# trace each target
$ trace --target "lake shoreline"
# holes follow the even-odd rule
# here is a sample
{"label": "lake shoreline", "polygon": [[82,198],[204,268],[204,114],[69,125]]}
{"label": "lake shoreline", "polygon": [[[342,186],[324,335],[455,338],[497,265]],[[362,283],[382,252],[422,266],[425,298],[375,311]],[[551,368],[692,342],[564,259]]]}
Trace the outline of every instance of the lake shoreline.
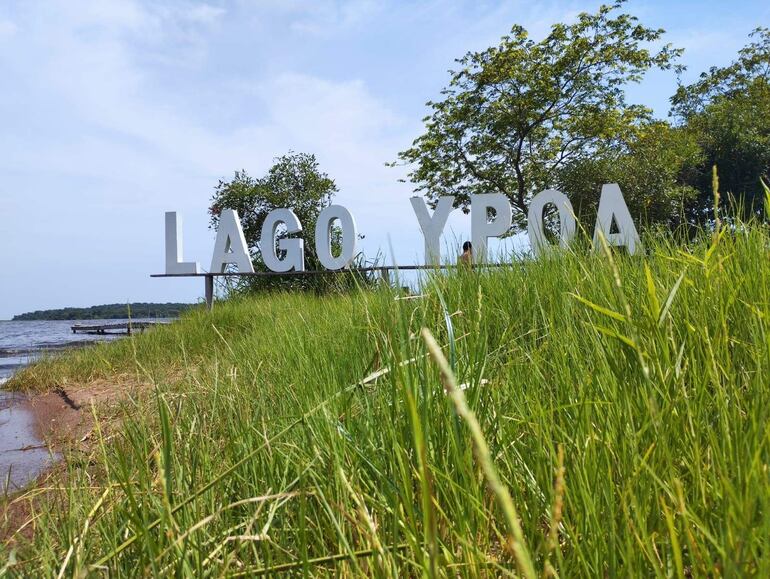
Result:
{"label": "lake shoreline", "polygon": [[60,454],[42,435],[43,418],[30,403],[30,397],[22,393],[9,393],[3,392],[0,396],[0,474],[0,491],[5,495],[14,495],[35,484],[39,477],[58,461]]}
{"label": "lake shoreline", "polygon": [[[123,397],[128,390],[121,377],[84,384],[57,384],[54,380],[36,389],[24,377],[24,372],[39,361],[124,338],[118,335],[72,337],[70,320],[50,322],[0,322],[0,542],[4,542],[15,534],[26,524],[43,488],[52,477],[56,477],[59,469],[66,469],[66,455],[73,450],[88,451],[93,423],[93,405],[110,415],[110,402]],[[25,530],[18,537],[29,536]]]}
{"label": "lake shoreline", "polygon": [[0,543],[15,542],[20,539],[31,540],[35,528],[29,525],[32,513],[43,500],[51,481],[59,481],[61,477],[66,476],[68,456],[89,455],[96,441],[94,416],[99,415],[99,433],[106,438],[121,420],[117,408],[126,398],[141,389],[134,379],[124,375],[117,375],[109,379],[97,379],[85,384],[70,384],[67,388],[55,387],[43,392],[27,391],[0,391],[6,396],[11,395],[14,399],[2,412],[13,416],[23,430],[23,437],[16,437],[14,448],[10,452],[23,453],[23,460],[16,456],[14,467],[21,470],[25,476],[0,496]]}

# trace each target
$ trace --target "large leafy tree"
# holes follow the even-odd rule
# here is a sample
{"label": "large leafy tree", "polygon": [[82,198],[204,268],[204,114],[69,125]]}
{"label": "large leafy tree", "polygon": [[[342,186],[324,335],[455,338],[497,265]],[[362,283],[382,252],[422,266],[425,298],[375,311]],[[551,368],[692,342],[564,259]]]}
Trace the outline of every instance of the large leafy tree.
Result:
{"label": "large leafy tree", "polygon": [[700,75],[699,81],[688,85],[680,85],[672,100],[672,113],[684,127],[694,135],[703,152],[703,160],[689,182],[700,191],[699,195],[688,205],[690,219],[694,221],[709,220],[713,206],[711,187],[711,169],[715,164],[718,168],[721,190],[730,194],[722,197],[722,203],[730,203],[731,197],[740,202],[747,214],[761,213],[764,194],[760,178],[770,175],[770,29],[758,28],[751,35],[754,40],[740,51],[736,60],[727,67],[714,67]]}
{"label": "large leafy tree", "polygon": [[315,256],[313,231],[319,214],[331,201],[338,189],[333,179],[320,170],[315,155],[291,152],[275,159],[273,165],[262,178],[253,178],[244,170],[235,172],[231,181],[220,180],[215,189],[209,210],[211,227],[216,229],[222,209],[235,209],[239,214],[247,243],[253,252],[258,252],[262,226],[268,214],[276,208],[291,208],[297,215],[305,230],[311,233],[304,236],[307,255]]}
{"label": "large leafy tree", "polygon": [[608,146],[598,148],[592,156],[579,158],[564,165],[557,177],[557,184],[560,189],[569,193],[573,207],[581,223],[589,226],[594,223],[598,204],[598,194],[603,183],[619,183],[631,213],[637,223],[664,225],[673,229],[682,224],[686,217],[686,208],[698,196],[698,191],[688,183],[702,161],[702,153],[692,133],[681,128],[674,127],[663,121],[644,122],[628,133],[627,138],[619,139]]}
{"label": "large leafy tree", "polygon": [[[311,154],[290,152],[275,159],[274,164],[262,178],[251,177],[245,170],[236,171],[232,180],[220,180],[215,189],[209,210],[211,228],[217,228],[222,209],[235,209],[240,217],[244,233],[256,271],[263,271],[267,269],[261,257],[260,241],[262,225],[270,211],[280,208],[291,208],[297,215],[303,227],[306,267],[310,270],[320,269],[314,245],[315,224],[321,211],[330,204],[334,195],[338,190],[334,180],[321,170],[315,156]],[[238,288],[293,287],[317,286],[326,280],[310,278],[267,278],[258,280],[252,279],[239,284]],[[279,237],[286,234],[279,231]]]}
{"label": "large leafy tree", "polygon": [[630,132],[650,117],[649,109],[626,103],[624,88],[628,83],[639,81],[645,72],[654,67],[667,69],[681,52],[667,45],[655,51],[645,47],[660,40],[664,31],[643,26],[631,15],[618,13],[623,1],[603,7],[593,14],[581,13],[574,24],[555,24],[547,37],[538,42],[531,40],[523,26],[514,26],[498,45],[479,52],[470,52],[457,61],[460,66],[442,92],[443,100],[429,103],[431,114],[425,118],[425,133],[414,141],[412,147],[399,154],[399,160],[414,167],[408,178],[433,202],[439,195],[455,195],[460,206],[467,207],[470,193],[502,192],[513,202],[515,226],[524,227],[530,197],[542,189],[556,184],[559,172],[566,164],[590,157],[601,147],[617,141],[628,140]]}

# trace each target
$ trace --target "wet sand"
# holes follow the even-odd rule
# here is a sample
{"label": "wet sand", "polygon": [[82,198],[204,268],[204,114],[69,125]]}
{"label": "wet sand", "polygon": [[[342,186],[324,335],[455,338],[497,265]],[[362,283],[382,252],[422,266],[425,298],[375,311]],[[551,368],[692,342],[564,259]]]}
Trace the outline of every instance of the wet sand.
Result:
{"label": "wet sand", "polygon": [[[57,387],[48,392],[29,396],[19,393],[0,390],[0,498],[5,494],[17,491],[48,471],[62,456],[60,451],[77,447],[82,450],[89,447],[93,422],[92,404],[100,407],[103,418],[110,422],[110,416],[122,400],[147,388],[147,384],[139,383],[131,375],[120,375],[111,380],[95,380],[86,385],[71,384],[66,390]],[[109,429],[110,424],[104,424],[103,428]]]}
{"label": "wet sand", "polygon": [[98,342],[121,339],[117,336],[71,340],[68,322],[0,322],[0,544],[6,545],[29,539],[35,532],[35,510],[47,500],[45,487],[52,481],[59,485],[66,477],[65,457],[70,450],[88,454],[93,448],[94,412],[99,411],[101,433],[109,437],[112,430],[119,428],[120,420],[119,404],[129,396],[139,394],[148,388],[148,384],[137,382],[135,374],[110,376],[110,380],[98,379],[83,383],[53,384],[46,393],[26,394],[3,390],[4,383],[18,370],[39,358],[44,353],[52,353]]}
{"label": "wet sand", "polygon": [[119,426],[119,420],[113,415],[117,404],[131,393],[138,393],[147,386],[137,384],[131,376],[117,376],[113,381],[96,380],[86,385],[72,385],[65,390],[56,388],[46,393],[30,396],[0,391],[0,466],[3,470],[0,490],[6,486],[6,478],[10,468],[11,476],[8,490],[0,493],[0,543],[8,544],[30,539],[35,532],[34,511],[45,503],[44,494],[35,491],[52,479],[62,481],[64,452],[76,449],[88,453],[92,447],[93,412],[92,405],[98,405],[100,417],[106,420],[100,425],[104,434]]}
{"label": "wet sand", "polygon": [[26,397],[20,394],[0,391],[0,494],[4,495],[19,490],[33,480],[58,459],[58,454],[51,452],[43,442],[39,434],[38,421]]}

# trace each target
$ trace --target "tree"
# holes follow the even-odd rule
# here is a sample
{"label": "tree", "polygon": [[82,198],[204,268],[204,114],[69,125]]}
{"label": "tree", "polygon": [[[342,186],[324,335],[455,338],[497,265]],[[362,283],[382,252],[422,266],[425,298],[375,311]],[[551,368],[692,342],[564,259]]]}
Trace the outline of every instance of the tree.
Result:
{"label": "tree", "polygon": [[[305,231],[313,231],[319,214],[331,201],[338,189],[333,179],[319,170],[316,158],[311,154],[289,152],[288,154],[275,159],[273,165],[264,177],[255,179],[249,176],[245,170],[236,171],[231,181],[220,180],[215,189],[209,210],[211,227],[216,230],[221,210],[226,209],[235,209],[240,217],[245,237],[250,249],[256,252],[259,248],[262,225],[269,212],[278,208],[291,208],[297,215]],[[306,236],[305,243],[308,253],[314,256],[314,235]]]}
{"label": "tree", "polygon": [[[297,215],[303,227],[307,270],[320,269],[315,249],[314,240],[315,225],[321,211],[328,206],[338,189],[333,179],[320,170],[315,155],[291,152],[277,158],[265,177],[253,178],[244,170],[236,171],[231,181],[220,180],[215,190],[209,210],[211,228],[217,229],[220,213],[225,209],[235,209],[240,217],[244,233],[256,271],[267,271],[261,257],[260,242],[262,226],[269,212],[278,208],[291,208]],[[310,278],[263,278],[258,281],[254,279],[238,284],[240,289],[249,289],[279,286],[305,287],[321,282]]]}
{"label": "tree", "polygon": [[739,51],[737,60],[727,67],[713,67],[707,72],[702,73],[698,81],[689,85],[680,85],[672,100],[671,113],[685,129],[693,133],[703,152],[703,160],[690,179],[690,184],[700,192],[688,206],[688,214],[691,220],[698,222],[709,219],[713,208],[713,198],[711,188],[711,169],[715,164],[718,168],[721,190],[730,194],[722,197],[722,204],[728,204],[731,196],[743,205],[745,216],[762,213],[764,193],[760,179],[770,173],[770,29],[758,28],[751,35],[755,40]]}
{"label": "tree", "polygon": [[558,172],[557,183],[560,189],[569,193],[572,204],[580,222],[589,225],[594,223],[598,204],[598,194],[603,183],[619,183],[631,213],[637,223],[662,224],[672,229],[682,224],[687,205],[698,195],[698,191],[687,183],[698,165],[702,162],[702,153],[693,135],[684,129],[672,127],[664,121],[654,121],[642,124],[628,133],[628,138],[598,148],[591,157],[580,158],[568,163]]}
{"label": "tree", "polygon": [[623,0],[609,6],[603,6],[594,14],[581,13],[574,24],[555,24],[546,38],[539,42],[532,41],[523,27],[515,26],[499,45],[480,52],[470,52],[457,61],[461,70],[454,72],[440,102],[428,102],[433,112],[424,119],[426,130],[409,149],[398,154],[400,161],[416,166],[409,175],[411,182],[433,202],[441,195],[455,195],[460,206],[467,210],[470,193],[501,192],[509,198],[514,208],[514,227],[525,227],[528,203],[532,195],[555,184],[560,169],[568,163],[589,158],[598,148],[617,141],[628,140],[628,134],[650,118],[650,110],[625,103],[624,85],[639,81],[649,68],[668,69],[680,52],[669,45],[652,52],[641,45],[659,40],[664,31],[643,27],[632,15],[616,14]]}

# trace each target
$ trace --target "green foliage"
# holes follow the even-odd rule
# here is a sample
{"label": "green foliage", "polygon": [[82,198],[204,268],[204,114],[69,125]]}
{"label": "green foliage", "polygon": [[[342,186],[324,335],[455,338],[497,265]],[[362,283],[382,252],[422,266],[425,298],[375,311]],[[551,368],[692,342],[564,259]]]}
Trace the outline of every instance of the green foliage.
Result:
{"label": "green foliage", "polygon": [[413,146],[399,155],[399,160],[416,166],[408,177],[433,202],[439,195],[456,195],[459,205],[467,206],[471,193],[503,192],[514,205],[514,225],[525,227],[528,202],[532,195],[557,183],[559,171],[564,165],[590,159],[598,149],[618,142],[623,143],[651,116],[647,108],[625,103],[624,87],[629,83],[639,81],[647,70],[654,67],[668,69],[680,52],[667,45],[654,52],[643,46],[659,42],[663,31],[644,27],[632,16],[616,13],[622,2],[603,6],[594,14],[581,13],[574,24],[555,24],[544,41],[533,42],[523,27],[515,26],[499,45],[480,52],[470,52],[457,61],[461,68],[453,73],[449,86],[442,91],[443,101],[428,103],[433,112],[425,120],[426,132],[414,141]]}
{"label": "green foliage", "polygon": [[559,173],[557,181],[560,190],[569,192],[569,196],[580,223],[589,227],[594,224],[601,186],[606,183],[619,183],[634,221],[641,224],[664,224],[673,228],[681,223],[688,203],[698,195],[697,190],[684,182],[702,160],[702,153],[692,133],[683,129],[675,128],[663,121],[645,122],[628,133],[627,137],[607,147],[599,147],[594,155],[567,163]]}
{"label": "green foliage", "polygon": [[[296,213],[305,230],[314,231],[315,222],[322,209],[329,205],[338,189],[334,181],[325,173],[320,171],[315,156],[311,154],[289,152],[288,154],[277,158],[267,174],[260,178],[250,177],[245,170],[235,172],[234,178],[230,181],[220,180],[215,190],[209,210],[211,227],[217,229],[220,214],[223,209],[235,209],[240,217],[245,237],[250,249],[258,250],[261,234],[261,228],[268,213],[275,209],[289,207]],[[312,236],[304,241],[306,246],[312,248],[314,240]]]}
{"label": "green foliage", "polygon": [[[65,473],[15,501],[33,500],[31,544],[18,544],[15,555],[0,544],[0,570],[8,563],[13,574],[110,575],[249,576],[287,572],[309,576],[528,576],[599,577],[770,576],[770,494],[768,485],[770,404],[770,231],[758,224],[704,231],[685,246],[647,234],[644,256],[585,254],[573,251],[490,271],[461,271],[427,278],[419,296],[406,299],[388,290],[316,297],[298,292],[231,300],[209,313],[193,309],[180,322],[108,345],[101,345],[37,363],[13,378],[12,387],[40,388],[122,376],[153,385],[149,394],[132,396],[118,412],[119,428],[111,429],[101,413],[90,451],[76,447],[65,453]],[[423,328],[437,339],[429,358]]]}
{"label": "green foliage", "polygon": [[466,209],[471,193],[503,192],[514,206],[514,227],[524,228],[529,198],[543,189],[557,187],[567,192],[584,223],[592,222],[602,183],[619,182],[632,214],[644,225],[661,224],[670,227],[714,222],[710,171],[718,165],[723,191],[721,206],[739,205],[746,216],[761,215],[764,196],[759,177],[770,175],[770,29],[756,28],[749,43],[730,66],[710,69],[691,85],[680,85],[671,102],[678,126],[652,119],[649,109],[625,103],[624,88],[651,68],[669,69],[681,52],[666,45],[655,53],[642,46],[659,41],[664,31],[645,28],[627,14],[615,15],[622,1],[591,14],[581,14],[574,25],[556,24],[544,41],[532,42],[523,28],[516,25],[497,47],[464,55],[440,102],[428,102],[433,112],[425,119],[426,131],[398,159],[413,166],[409,178],[431,202],[441,195],[456,195],[457,203]]}
{"label": "green foliage", "polygon": [[735,202],[749,214],[761,215],[764,195],[760,181],[761,177],[770,175],[770,29],[758,28],[750,35],[755,39],[740,51],[737,60],[727,67],[713,67],[707,72],[702,73],[698,81],[689,85],[681,85],[672,99],[672,112],[683,126],[694,135],[703,152],[703,159],[687,182],[701,193],[687,206],[691,221],[700,222],[713,218],[710,188],[711,167],[718,166],[722,188],[727,194],[722,197],[723,206]]}
{"label": "green foliage", "polygon": [[141,303],[119,304],[109,304],[80,308],[67,308],[35,311],[21,314],[14,316],[13,321],[50,320],[77,320],[147,318],[176,318],[195,304],[173,303]]}
{"label": "green foliage", "polygon": [[[245,237],[251,253],[255,271],[268,271],[261,257],[260,241],[262,225],[270,211],[280,208],[291,208],[302,223],[305,252],[306,270],[322,270],[315,251],[315,226],[320,212],[329,205],[338,189],[333,179],[320,170],[315,155],[290,152],[277,158],[265,176],[258,178],[250,177],[245,170],[237,171],[231,181],[220,180],[211,201],[209,212],[211,218],[210,225],[213,229],[217,228],[222,209],[235,209],[240,217]],[[243,278],[226,289],[246,292],[273,288],[288,289],[309,289],[324,290],[349,286],[351,281],[348,275],[338,279],[332,276],[316,276],[296,277],[271,277]],[[333,234],[332,247],[338,249],[340,232],[336,230]],[[287,233],[279,231],[275,243]]]}

